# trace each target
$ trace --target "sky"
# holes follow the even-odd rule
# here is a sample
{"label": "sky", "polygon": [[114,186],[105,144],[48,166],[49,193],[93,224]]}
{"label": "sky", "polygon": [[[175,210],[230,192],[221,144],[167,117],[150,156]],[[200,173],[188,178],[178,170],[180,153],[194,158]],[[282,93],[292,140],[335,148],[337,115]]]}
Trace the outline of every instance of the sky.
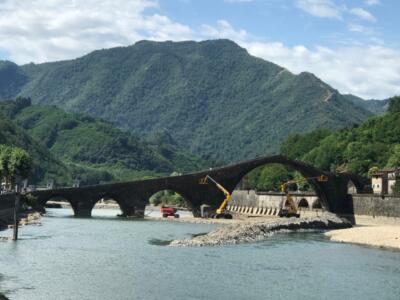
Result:
{"label": "sky", "polygon": [[350,93],[366,99],[383,99],[400,94],[400,17],[400,1],[395,0],[193,0],[0,0],[0,60],[10,60],[19,64],[38,63],[76,58],[98,49],[130,45],[142,39],[164,41],[203,40],[225,38],[233,40],[253,55],[278,64],[297,74],[304,71],[311,72],[342,93]]}

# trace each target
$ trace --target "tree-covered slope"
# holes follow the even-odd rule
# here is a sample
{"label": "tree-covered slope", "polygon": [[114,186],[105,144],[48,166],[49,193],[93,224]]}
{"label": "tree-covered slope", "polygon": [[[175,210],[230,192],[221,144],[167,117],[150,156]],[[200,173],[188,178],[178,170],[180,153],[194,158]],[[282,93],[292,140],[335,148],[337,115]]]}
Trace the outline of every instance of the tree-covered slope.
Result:
{"label": "tree-covered slope", "polygon": [[373,113],[341,96],[337,91],[309,73],[292,74],[285,69],[274,64],[249,55],[246,50],[226,39],[200,42],[159,42],[141,41],[132,46],[96,51],[78,59],[37,65],[33,64],[22,66],[22,70],[30,80],[18,94],[31,97],[35,103],[56,105],[71,111],[82,112],[109,121],[124,129],[142,136],[160,131],[170,133],[178,143],[194,153],[223,162],[235,161],[269,153],[277,152],[279,145],[289,134],[323,128],[336,129],[360,123]]}
{"label": "tree-covered slope", "polygon": [[395,97],[390,100],[388,111],[385,115],[371,118],[361,125],[331,133],[324,131],[317,131],[302,135],[294,135],[288,138],[282,145],[282,152],[288,156],[306,161],[322,169],[336,171],[350,171],[362,175],[367,175],[369,170],[373,167],[389,167],[400,166],[400,97]]}
{"label": "tree-covered slope", "polygon": [[365,100],[359,97],[349,94],[345,94],[347,95],[342,95],[347,99],[352,102],[356,105],[369,111],[373,113],[373,114],[380,115],[385,113],[387,109],[389,101],[388,99],[384,100],[375,100],[373,99],[369,100]]}
{"label": "tree-covered slope", "polygon": [[5,115],[0,112],[0,144],[2,144],[19,147],[27,151],[33,159],[33,172],[30,181],[35,183],[40,182],[44,182],[48,179],[57,178],[59,183],[72,182],[72,172],[65,164],[58,160],[44,147],[35,141],[22,129],[17,126],[9,119]]}
{"label": "tree-covered slope", "polygon": [[200,169],[203,162],[195,157],[191,157],[173,145],[173,141],[160,143],[155,142],[150,145],[143,142],[134,136],[122,131],[111,124],[80,114],[71,114],[53,106],[44,106],[30,105],[28,99],[19,99],[15,102],[11,101],[2,102],[0,109],[6,114],[13,119],[16,124],[21,127],[35,140],[43,145],[56,157],[65,162],[87,168],[106,171],[111,174],[114,180],[127,180],[153,174],[192,171]]}
{"label": "tree-covered slope", "polygon": [[8,99],[19,93],[22,87],[26,84],[28,80],[27,76],[23,70],[19,66],[14,63],[7,61],[0,61],[0,99]]}

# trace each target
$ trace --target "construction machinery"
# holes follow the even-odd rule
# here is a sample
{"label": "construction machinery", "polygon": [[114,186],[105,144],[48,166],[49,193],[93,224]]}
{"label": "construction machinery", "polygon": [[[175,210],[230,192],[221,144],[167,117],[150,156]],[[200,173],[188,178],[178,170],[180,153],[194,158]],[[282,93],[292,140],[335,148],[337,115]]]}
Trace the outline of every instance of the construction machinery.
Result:
{"label": "construction machinery", "polygon": [[293,184],[295,184],[309,180],[314,179],[320,182],[326,182],[328,179],[328,177],[324,175],[319,175],[321,176],[303,178],[295,180],[290,180],[284,183],[280,186],[280,190],[281,192],[286,194],[286,201],[282,201],[282,206],[278,214],[279,217],[294,217],[298,218],[301,216],[298,212],[298,208],[294,200],[293,201],[293,197],[288,190],[288,187]]}
{"label": "construction machinery", "polygon": [[231,199],[231,193],[228,191],[220,184],[216,181],[211,177],[211,176],[207,175],[205,177],[200,179],[200,184],[208,184],[209,182],[210,181],[215,184],[217,188],[223,192],[225,196],[225,198],[215,212],[216,213],[211,213],[208,217],[216,218],[218,219],[222,218],[227,219],[232,219],[232,215],[226,211],[226,206],[227,208],[228,203]]}
{"label": "construction machinery", "polygon": [[179,214],[177,214],[177,208],[173,207],[170,207],[162,205],[160,209],[160,211],[162,215],[163,218],[167,218],[167,217],[171,216],[175,218],[179,218]]}

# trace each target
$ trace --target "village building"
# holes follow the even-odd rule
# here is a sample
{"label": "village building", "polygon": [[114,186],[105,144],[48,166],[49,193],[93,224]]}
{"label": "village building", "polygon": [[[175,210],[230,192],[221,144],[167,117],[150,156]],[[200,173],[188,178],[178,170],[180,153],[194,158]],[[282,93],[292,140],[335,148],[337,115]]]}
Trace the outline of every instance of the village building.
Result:
{"label": "village building", "polygon": [[379,170],[372,175],[371,184],[373,191],[374,194],[381,194],[385,195],[389,194],[389,195],[394,193],[393,188],[397,181],[400,180],[400,167],[395,167],[393,168],[385,168],[381,170]]}

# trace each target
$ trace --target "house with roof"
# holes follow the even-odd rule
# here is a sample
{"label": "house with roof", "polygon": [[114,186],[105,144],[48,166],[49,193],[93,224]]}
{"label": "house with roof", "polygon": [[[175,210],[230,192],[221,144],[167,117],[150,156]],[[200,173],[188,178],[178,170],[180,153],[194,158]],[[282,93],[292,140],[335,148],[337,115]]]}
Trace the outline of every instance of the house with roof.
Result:
{"label": "house with roof", "polygon": [[379,170],[372,174],[371,184],[373,191],[374,194],[380,194],[385,195],[389,194],[389,195],[394,193],[393,189],[396,182],[400,180],[400,167],[395,167],[391,168],[386,168]]}

